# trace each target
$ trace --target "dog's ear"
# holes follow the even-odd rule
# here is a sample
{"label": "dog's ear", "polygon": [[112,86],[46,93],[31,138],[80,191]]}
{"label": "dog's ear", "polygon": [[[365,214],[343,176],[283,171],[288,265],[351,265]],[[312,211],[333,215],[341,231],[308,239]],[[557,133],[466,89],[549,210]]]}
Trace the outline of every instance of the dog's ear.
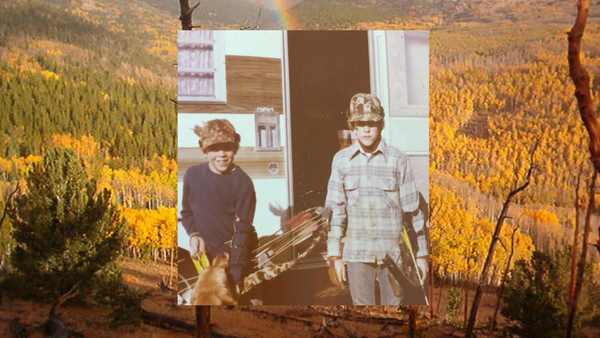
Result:
{"label": "dog's ear", "polygon": [[212,266],[214,267],[225,268],[229,266],[229,253],[225,252],[220,254],[219,254],[214,258]]}

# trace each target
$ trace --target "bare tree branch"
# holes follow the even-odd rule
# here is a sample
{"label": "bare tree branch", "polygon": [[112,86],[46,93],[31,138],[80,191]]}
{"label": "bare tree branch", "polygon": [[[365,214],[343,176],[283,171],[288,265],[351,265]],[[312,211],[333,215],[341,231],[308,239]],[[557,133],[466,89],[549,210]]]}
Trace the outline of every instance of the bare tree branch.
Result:
{"label": "bare tree branch", "polygon": [[575,220],[574,239],[572,251],[571,268],[571,278],[570,283],[568,303],[572,301],[574,295],[575,285],[575,281],[577,260],[578,240],[578,236],[580,224],[579,220],[580,206],[580,194],[581,177],[583,173],[583,162],[580,167],[579,173],[577,177],[575,192]]}
{"label": "bare tree branch", "polygon": [[[540,144],[543,137],[543,132],[541,136],[532,147],[530,151],[530,165],[527,172],[525,181],[522,185],[517,187],[509,193],[503,205],[490,245],[487,256],[477,287],[470,313],[466,331],[466,338],[474,338],[474,330],[479,304],[480,304],[483,292],[483,288],[486,282],[489,271],[492,264],[496,246],[499,240],[504,221],[507,217],[508,212],[512,199],[520,192],[527,188],[530,183],[532,173],[535,167],[534,160],[534,156]],[[515,180],[515,187],[518,183],[518,176]]]}
{"label": "bare tree branch", "polygon": [[[574,291],[569,303],[569,313],[566,334],[567,338],[572,336],[573,327],[578,305],[578,299],[582,289],[588,246],[588,240],[591,214],[595,206],[595,195],[594,191],[596,182],[597,173],[600,173],[600,126],[596,118],[594,104],[590,88],[590,76],[583,66],[580,59],[581,43],[585,29],[590,6],[589,0],[579,0],[577,3],[577,14],[576,19],[571,31],[568,36],[568,59],[570,76],[575,86],[575,95],[582,120],[588,132],[590,140],[589,146],[590,156],[595,170],[590,189],[590,201],[586,215],[583,234],[581,258],[578,264],[578,268]],[[600,251],[600,240],[599,242],[598,250]]]}
{"label": "bare tree branch", "polygon": [[48,318],[43,326],[43,330],[46,336],[57,337],[66,337],[70,336],[70,332],[65,326],[60,319],[56,312],[59,306],[60,306],[69,299],[74,297],[79,294],[78,286],[84,281],[80,280],[71,287],[66,293],[62,295],[55,301],[50,310]]}
{"label": "bare tree branch", "polygon": [[577,100],[581,117],[590,137],[590,141],[589,148],[592,162],[596,171],[600,172],[600,127],[595,115],[594,103],[591,95],[590,84],[590,77],[587,71],[583,67],[580,57],[581,43],[586,24],[588,14],[590,6],[589,0],[579,0],[577,4],[577,15],[576,20],[572,29],[568,36],[568,59],[570,75],[575,86],[575,96]]}
{"label": "bare tree branch", "polygon": [[582,290],[588,249],[588,241],[590,229],[591,216],[595,208],[595,190],[598,172],[594,171],[591,184],[590,183],[589,198],[589,203],[584,224],[581,256],[578,265],[577,278],[576,280],[574,294],[569,305],[569,313],[567,325],[566,337],[571,338],[578,305],[578,300]]}
{"label": "bare tree branch", "polygon": [[499,309],[501,301],[502,296],[504,291],[505,283],[507,279],[514,252],[515,239],[517,231],[520,228],[517,226],[515,226],[511,238],[511,242],[510,253],[503,274],[502,279],[497,295],[497,300],[494,312],[490,329],[491,334],[495,329],[497,316]]}
{"label": "bare tree branch", "polygon": [[174,318],[155,313],[142,309],[141,317],[145,324],[155,326],[164,329],[175,331],[180,331],[188,333],[195,333],[196,326]]}
{"label": "bare tree branch", "polygon": [[418,306],[414,305],[410,305],[408,311],[409,317],[408,332],[408,337],[413,338],[417,337],[417,326],[418,310]]}
{"label": "bare tree branch", "polygon": [[202,305],[204,306],[195,306],[196,320],[196,330],[195,334],[197,338],[210,338],[212,334],[211,333],[210,323],[211,313],[211,306]]}
{"label": "bare tree branch", "polygon": [[52,316],[56,315],[56,311],[60,305],[62,305],[65,301],[78,295],[80,290],[76,290],[82,282],[83,281],[79,281],[71,287],[65,294],[61,295],[51,308],[49,315],[52,317]]}
{"label": "bare tree branch", "polygon": [[192,21],[192,16],[193,12],[201,3],[202,2],[198,2],[195,6],[190,7],[189,2],[189,0],[179,0],[180,4],[181,15],[180,15],[179,19],[182,23],[182,30],[191,30],[196,27],[201,27],[199,26],[193,26]]}

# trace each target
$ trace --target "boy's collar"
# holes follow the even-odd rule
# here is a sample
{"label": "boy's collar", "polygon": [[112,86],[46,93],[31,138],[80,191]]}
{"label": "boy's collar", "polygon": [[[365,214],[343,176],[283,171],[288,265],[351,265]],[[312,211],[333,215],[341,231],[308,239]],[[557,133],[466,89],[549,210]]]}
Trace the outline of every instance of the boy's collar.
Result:
{"label": "boy's collar", "polygon": [[[375,155],[379,152],[383,155],[385,161],[387,162],[387,146],[385,140],[380,136],[381,138],[378,146],[376,150],[375,150],[370,154]],[[359,152],[364,154],[367,155],[367,154],[362,148],[358,140],[351,146],[351,153],[350,160],[356,156]]]}

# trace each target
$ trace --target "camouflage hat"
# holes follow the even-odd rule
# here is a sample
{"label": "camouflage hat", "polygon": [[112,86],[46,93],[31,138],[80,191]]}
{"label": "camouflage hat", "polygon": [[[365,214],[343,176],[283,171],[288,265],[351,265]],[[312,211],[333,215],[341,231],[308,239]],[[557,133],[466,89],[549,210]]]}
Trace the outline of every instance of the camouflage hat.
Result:
{"label": "camouflage hat", "polygon": [[206,122],[202,127],[196,126],[195,133],[200,136],[199,145],[204,150],[213,145],[223,143],[235,143],[239,144],[241,139],[240,135],[236,133],[235,129],[229,121],[225,119],[216,119]]}
{"label": "camouflage hat", "polygon": [[350,102],[350,106],[347,112],[347,118],[350,129],[353,129],[352,122],[365,121],[380,122],[384,120],[384,110],[379,100],[375,95],[360,93],[353,96]]}

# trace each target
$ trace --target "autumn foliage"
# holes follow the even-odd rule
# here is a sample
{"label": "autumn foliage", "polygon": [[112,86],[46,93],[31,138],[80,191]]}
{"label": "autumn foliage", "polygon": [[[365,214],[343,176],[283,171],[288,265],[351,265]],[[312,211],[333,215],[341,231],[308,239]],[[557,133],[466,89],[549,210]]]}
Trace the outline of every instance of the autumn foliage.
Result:
{"label": "autumn foliage", "polygon": [[[467,276],[476,277],[480,275],[486,256],[495,225],[484,213],[468,210],[465,200],[452,191],[434,185],[430,191],[432,203],[440,203],[440,209],[436,211],[430,233],[432,250],[431,255],[432,265],[437,274],[457,281],[463,279]],[[521,259],[527,260],[531,258],[534,248],[531,237],[516,228],[515,249],[513,261]],[[498,283],[502,270],[506,266],[511,247],[500,245],[497,249],[492,265],[491,282]],[[501,241],[510,245],[512,233],[519,224],[508,221],[501,235]]]}
{"label": "autumn foliage", "polygon": [[[77,157],[81,160],[88,175],[96,179],[98,191],[107,190],[110,194],[112,202],[120,206],[120,210],[128,229],[128,244],[126,253],[135,257],[149,257],[166,261],[170,261],[174,254],[177,243],[176,178],[177,172],[176,162],[164,156],[156,156],[143,162],[142,167],[114,168],[115,164],[106,147],[89,135],[84,135],[78,138],[74,137],[70,134],[53,134],[49,142],[49,146],[72,150]],[[6,195],[18,182],[22,183],[21,193],[27,193],[25,178],[36,163],[42,163],[44,156],[31,156],[0,159],[0,193]]]}

